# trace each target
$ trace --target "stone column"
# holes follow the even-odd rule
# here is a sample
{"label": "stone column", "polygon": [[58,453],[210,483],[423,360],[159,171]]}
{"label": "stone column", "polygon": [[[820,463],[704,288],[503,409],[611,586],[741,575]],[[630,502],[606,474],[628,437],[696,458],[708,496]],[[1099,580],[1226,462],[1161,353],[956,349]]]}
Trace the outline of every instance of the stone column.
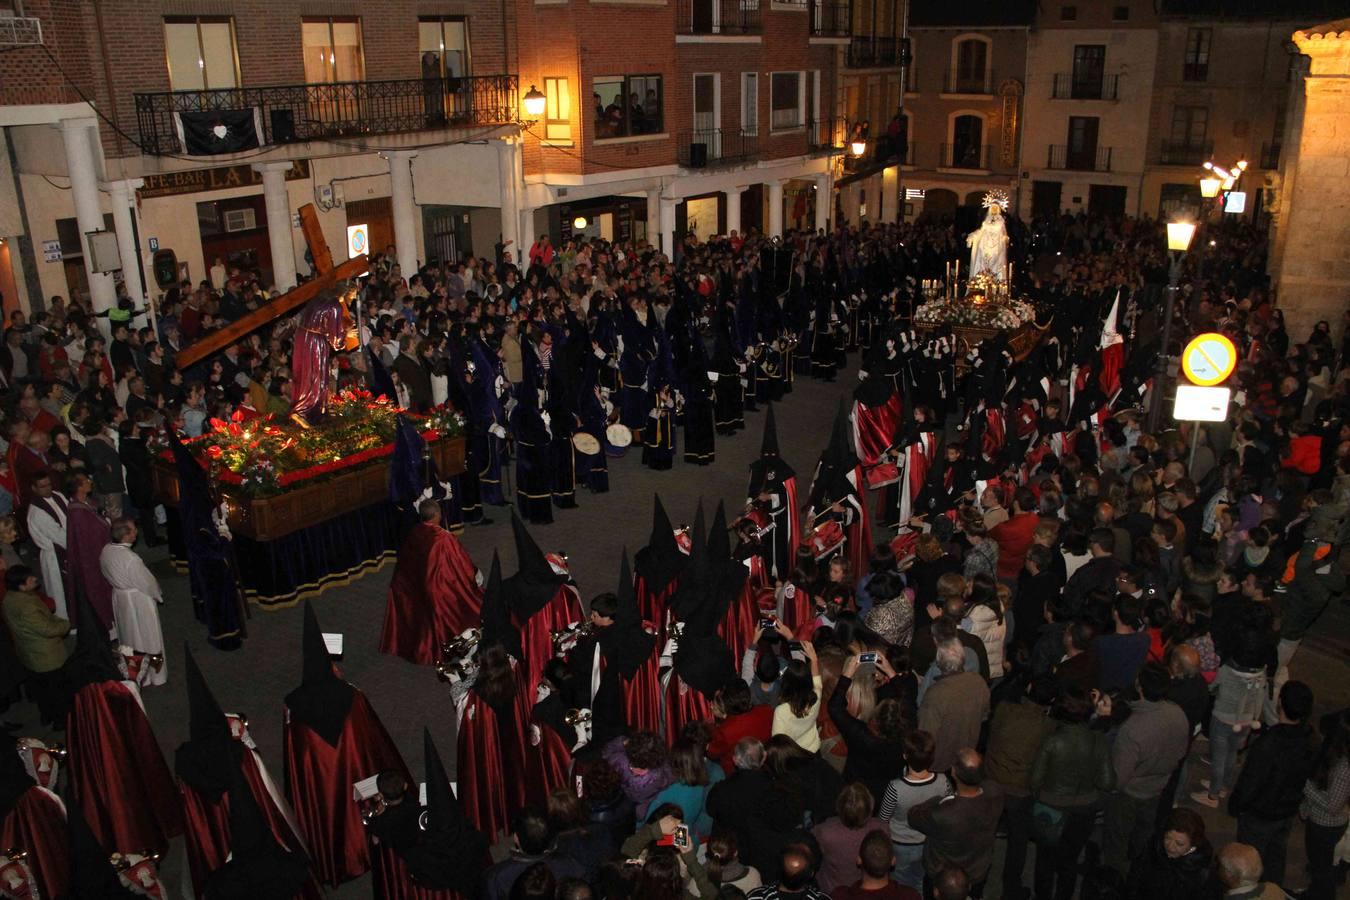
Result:
{"label": "stone column", "polygon": [[678,202],[676,199],[662,197],[659,202],[660,236],[660,247],[667,257],[674,261],[675,253],[676,206]]}
{"label": "stone column", "polygon": [[646,221],[647,241],[652,247],[660,248],[661,225],[660,216],[661,190],[660,186],[646,190]]}
{"label": "stone column", "polygon": [[507,261],[520,261],[522,251],[528,250],[528,241],[523,248],[521,244],[519,193],[521,177],[520,170],[519,143],[513,138],[507,137],[497,143],[499,170],[499,177],[501,184],[501,214],[502,242],[511,241],[506,250]]}
{"label": "stone column", "polygon": [[828,230],[832,202],[831,179],[829,172],[816,175],[814,180],[816,189],[814,225],[816,230]]}
{"label": "stone column", "polygon": [[253,165],[253,169],[262,175],[270,251],[272,259],[273,283],[278,291],[288,291],[297,285],[295,249],[293,242],[291,213],[286,183],[286,173],[293,167],[291,162],[270,162]]}
{"label": "stone column", "polygon": [[[99,190],[94,148],[99,136],[96,120],[90,118],[62,120],[61,127],[73,199],[92,305],[95,312],[110,310],[116,304],[116,291],[113,277],[109,274],[95,272],[86,233],[105,230]],[[109,321],[104,317],[97,320],[105,336],[109,336]]]}
{"label": "stone column", "polygon": [[145,285],[144,275],[137,252],[137,238],[134,220],[134,201],[135,191],[144,184],[142,179],[126,179],[107,183],[105,186],[111,198],[114,227],[116,232],[124,284],[128,295],[136,306],[148,306],[148,296]]}
{"label": "stone column", "polygon": [[769,237],[781,237],[783,232],[784,211],[783,207],[784,193],[784,183],[781,179],[767,182],[768,192],[768,214],[767,233]]}
{"label": "stone column", "polygon": [[741,208],[742,194],[744,190],[744,186],[738,186],[724,192],[726,207],[726,222],[725,231],[728,235],[733,231],[741,232]]}
{"label": "stone column", "polygon": [[416,208],[413,197],[413,178],[411,161],[417,154],[412,151],[397,150],[388,152],[387,156],[391,180],[391,201],[395,247],[402,276],[406,282],[418,271]]}
{"label": "stone column", "polygon": [[534,208],[522,206],[519,210],[518,217],[520,238],[519,259],[519,265],[523,267],[529,267],[529,251],[536,237],[534,230]]}

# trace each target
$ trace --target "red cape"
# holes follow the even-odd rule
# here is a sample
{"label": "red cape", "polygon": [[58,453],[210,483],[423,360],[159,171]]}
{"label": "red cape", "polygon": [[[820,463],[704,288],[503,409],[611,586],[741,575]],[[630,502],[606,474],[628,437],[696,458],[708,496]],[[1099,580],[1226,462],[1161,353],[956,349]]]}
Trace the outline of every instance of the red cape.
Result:
{"label": "red cape", "polygon": [[624,721],[631,730],[659,733],[662,725],[661,706],[661,689],[659,672],[661,643],[657,642],[647,660],[640,666],[631,679],[620,678]]}
{"label": "red cape", "polygon": [[731,650],[736,664],[738,668],[757,626],[759,614],[756,588],[748,578],[738,593],[732,599],[718,628],[718,632]]}
{"label": "red cape", "polygon": [[[201,896],[204,889],[206,876],[225,864],[231,849],[228,794],[223,794],[215,801],[205,798],[191,786],[180,780],[178,785],[185,813],[185,835],[190,872],[196,896]],[[245,748],[241,758],[241,770],[253,796],[276,841],[286,849],[308,855],[303,843],[292,830],[262,780],[259,760],[254,751]],[[300,895],[307,900],[319,900],[323,892],[312,875]]]}
{"label": "red cape", "polygon": [[509,830],[510,817],[525,804],[525,737],[520,703],[513,703],[502,717],[476,692],[470,690],[458,724],[456,768],[460,775],[458,796],[468,818],[487,839],[490,845]]}
{"label": "red cape", "polygon": [[641,619],[655,626],[658,647],[664,646],[667,638],[668,622],[667,609],[679,582],[679,577],[674,578],[666,588],[658,593],[651,590],[639,573],[635,577],[634,587]]}
{"label": "red cape", "polygon": [[38,884],[42,897],[65,897],[69,888],[71,866],[68,829],[64,810],[54,794],[35,785],[21,795],[14,808],[0,824],[0,849],[16,849],[28,851],[27,861]]}
{"label": "red cape", "polygon": [[472,900],[457,892],[449,889],[433,889],[417,885],[412,879],[402,857],[390,847],[381,845],[373,851],[372,886],[374,896],[383,900]]}
{"label": "red cape", "polygon": [[694,721],[704,721],[711,722],[713,718],[710,701],[702,692],[688,685],[675,673],[671,671],[664,695],[664,732],[668,744],[672,744],[682,735],[685,724]]}
{"label": "red cape", "polygon": [[524,696],[532,705],[545,663],[554,656],[551,631],[565,629],[571,624],[585,621],[576,587],[565,584],[559,586],[552,598],[526,621],[522,622],[512,614],[520,634],[524,656],[518,674]]}
{"label": "red cape", "polygon": [[481,620],[482,593],[475,580],[476,567],[456,537],[439,527],[419,523],[410,531],[401,548],[388,595],[385,619],[379,649],[418,664],[431,665],[437,661],[441,644],[467,629],[477,626]]}
{"label": "red cape", "polygon": [[[70,587],[86,597],[104,625],[110,628],[113,624],[112,587],[103,576],[99,562],[102,549],[111,541],[109,524],[91,507],[73,500],[68,504],[67,523],[67,552]],[[73,603],[73,594],[68,600]]]}
{"label": "red cape", "polygon": [[335,886],[364,873],[371,867],[364,825],[352,792],[354,784],[384,770],[398,770],[413,780],[395,745],[364,695],[355,689],[350,711],[336,745],[330,745],[304,724],[290,722],[289,711],[283,727],[286,793],[306,842],[315,872],[324,883]]}
{"label": "red cape", "polygon": [[166,852],[170,838],[183,832],[182,813],[174,787],[174,779],[140,703],[126,683],[107,681],[86,685],[75,692],[67,726],[70,784],[95,836],[109,852],[150,851]]}

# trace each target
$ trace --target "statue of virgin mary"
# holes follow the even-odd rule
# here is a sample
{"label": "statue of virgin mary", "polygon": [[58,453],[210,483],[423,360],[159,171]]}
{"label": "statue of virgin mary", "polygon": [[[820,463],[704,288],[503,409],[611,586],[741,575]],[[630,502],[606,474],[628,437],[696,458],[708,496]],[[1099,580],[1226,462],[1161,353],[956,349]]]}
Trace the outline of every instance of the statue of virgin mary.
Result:
{"label": "statue of virgin mary", "polygon": [[1003,281],[1007,274],[1007,248],[1009,239],[1002,214],[1008,203],[1007,195],[1000,191],[990,191],[984,196],[983,204],[987,211],[986,217],[980,227],[967,236],[967,243],[971,250],[969,276],[972,280],[983,275],[995,281]]}

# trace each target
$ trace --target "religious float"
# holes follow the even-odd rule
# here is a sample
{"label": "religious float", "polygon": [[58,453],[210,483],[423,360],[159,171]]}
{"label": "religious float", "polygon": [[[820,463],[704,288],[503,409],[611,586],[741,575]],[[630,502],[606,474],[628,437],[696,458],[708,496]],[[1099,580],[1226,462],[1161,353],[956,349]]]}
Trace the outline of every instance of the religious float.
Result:
{"label": "religious float", "polygon": [[440,482],[438,494],[447,523],[459,521],[455,477],[466,471],[463,418],[448,407],[420,417],[406,413],[388,398],[360,390],[334,391],[330,385],[333,354],[358,350],[357,329],[349,311],[356,279],[369,268],[364,254],[336,264],[327,246],[312,204],[299,208],[302,228],[313,260],[315,277],[175,354],[175,365],[184,370],[286,316],[298,312],[291,335],[292,404],[285,415],[210,422],[210,430],[185,445],[191,460],[206,472],[209,489],[164,446],[153,458],[152,479],[157,498],[167,507],[170,551],[180,567],[190,559],[180,514],[185,476],[195,485],[191,494],[210,493],[193,506],[209,503],[224,546],[244,597],[262,606],[289,605],[377,568],[394,556],[411,513],[391,501],[390,466],[400,416],[405,416],[420,435],[424,483]]}
{"label": "religious float", "polygon": [[[397,414],[408,415],[426,444],[426,454],[442,480],[464,473],[465,450],[462,416],[450,409],[438,409],[423,418],[401,411],[384,396],[374,397],[367,391],[351,390],[337,394],[320,423],[305,428],[291,420],[272,417],[228,421],[210,419],[210,431],[183,443],[215,484],[231,534],[257,541],[274,541],[348,511],[381,502],[389,496],[388,460],[393,453]],[[170,450],[163,445],[152,462],[152,480],[158,497],[169,507],[179,505],[179,476]]]}
{"label": "religious float", "polygon": [[913,321],[916,330],[926,334],[948,332],[955,338],[957,365],[963,367],[968,354],[977,348],[982,341],[1000,334],[1007,336],[1009,352],[1017,359],[1025,357],[1037,346],[1045,329],[1037,325],[1035,308],[1027,301],[1014,295],[1013,266],[1007,262],[1008,237],[1002,214],[1009,202],[1006,193],[996,190],[985,194],[986,218],[979,228],[966,237],[971,250],[970,263],[962,289],[961,262],[949,264],[944,279],[925,279],[919,288],[923,301],[915,310]]}

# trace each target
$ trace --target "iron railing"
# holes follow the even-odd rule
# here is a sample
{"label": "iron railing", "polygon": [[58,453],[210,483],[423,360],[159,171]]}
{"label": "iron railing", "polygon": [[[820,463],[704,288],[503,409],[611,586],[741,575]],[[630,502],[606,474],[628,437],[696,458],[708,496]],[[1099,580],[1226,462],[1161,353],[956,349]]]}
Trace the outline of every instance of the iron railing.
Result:
{"label": "iron railing", "polygon": [[991,168],[992,147],[969,144],[942,144],[941,149],[940,166],[946,168],[958,168],[965,169],[986,170]]}
{"label": "iron railing", "polygon": [[181,113],[258,109],[262,125],[261,143],[272,144],[352,136],[402,133],[442,127],[508,124],[518,121],[517,75],[502,74],[480,76],[288,85],[180,92],[136,93],[135,100],[141,148],[146,154],[159,155],[185,152],[178,136],[176,117]]}
{"label": "iron railing", "polygon": [[1182,142],[1167,140],[1163,140],[1160,145],[1158,163],[1164,165],[1201,165],[1213,155],[1213,141],[1188,141]]}
{"label": "iron railing", "polygon": [[854,36],[849,44],[846,63],[849,68],[892,67],[901,65],[901,42],[892,37],[872,36]]}
{"label": "iron railing", "polygon": [[726,34],[730,35],[757,34],[762,31],[760,6],[769,0],[678,0],[676,34],[695,35]]}
{"label": "iron railing", "polygon": [[1085,150],[1076,150],[1064,145],[1053,145],[1049,147],[1047,169],[1058,170],[1111,172],[1112,147],[1098,147]]}
{"label": "iron railing", "polygon": [[1262,145],[1260,160],[1260,168],[1267,170],[1279,170],[1281,151],[1282,147],[1280,142],[1269,142]]}
{"label": "iron railing", "polygon": [[810,34],[814,36],[831,37],[848,37],[851,31],[851,5],[849,0],[813,0],[810,11]]}
{"label": "iron railing", "polygon": [[993,75],[987,69],[984,73],[968,75],[949,70],[946,74],[944,85],[944,93],[955,94],[980,94],[985,95],[992,94]]}
{"label": "iron railing", "polygon": [[888,135],[882,133],[880,137],[868,140],[866,152],[861,156],[854,156],[847,146],[845,147],[844,168],[846,172],[861,172],[897,165],[914,166],[914,145],[896,147]]}
{"label": "iron railing", "polygon": [[739,164],[755,159],[759,153],[758,134],[738,129],[699,129],[679,132],[677,136],[677,158],[679,165],[688,168],[712,168]]}
{"label": "iron railing", "polygon": [[1079,77],[1072,73],[1057,73],[1054,77],[1052,99],[1063,100],[1108,100],[1113,101],[1119,99],[1119,74],[1107,74],[1092,78]]}
{"label": "iron railing", "polygon": [[808,120],[806,124],[809,150],[813,152],[827,152],[832,153],[844,150],[847,145],[847,123],[843,118],[835,117],[829,117],[816,121]]}

